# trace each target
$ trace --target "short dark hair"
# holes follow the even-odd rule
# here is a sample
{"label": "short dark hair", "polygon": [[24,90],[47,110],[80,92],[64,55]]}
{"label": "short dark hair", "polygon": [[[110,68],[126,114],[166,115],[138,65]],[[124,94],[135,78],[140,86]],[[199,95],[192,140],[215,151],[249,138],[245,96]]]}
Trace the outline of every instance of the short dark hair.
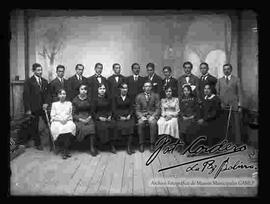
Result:
{"label": "short dark hair", "polygon": [[152,87],[152,82],[149,80],[145,80],[147,81],[144,81],[143,85],[147,84],[145,83],[150,83]]}
{"label": "short dark hair", "polygon": [[193,68],[193,64],[189,61],[187,61],[183,63],[183,67],[186,67],[184,66],[188,64],[192,67],[190,68]]}
{"label": "short dark hair", "polygon": [[209,67],[208,63],[204,62],[203,61],[200,65],[200,66],[203,65],[207,66],[208,69]]}
{"label": "short dark hair", "polygon": [[233,69],[232,65],[229,63],[227,63],[223,65],[223,69],[225,66],[229,66],[231,70]]}
{"label": "short dark hair", "polygon": [[119,84],[118,87],[119,89],[123,88],[124,85],[128,85],[127,86],[129,85],[125,82],[123,82]]}
{"label": "short dark hair", "polygon": [[75,66],[75,70],[77,70],[79,66],[82,66],[84,70],[84,65],[80,64],[78,64]]}
{"label": "short dark hair", "polygon": [[58,95],[63,91],[65,91],[67,93],[65,89],[61,88],[57,91],[57,95]]}
{"label": "short dark hair", "polygon": [[118,65],[121,67],[122,66],[118,63],[114,63],[112,66],[113,70],[115,66]]}
{"label": "short dark hair", "polygon": [[165,91],[167,91],[169,89],[173,90],[171,86],[167,85],[165,87]]}
{"label": "short dark hair", "polygon": [[154,68],[152,69],[155,70],[155,66],[154,63],[148,63],[146,66],[146,68],[150,67]]}
{"label": "short dark hair", "polygon": [[56,71],[58,71],[59,68],[63,68],[65,71],[65,69],[64,65],[59,65],[56,67]]}
{"label": "short dark hair", "polygon": [[166,68],[169,72],[172,72],[172,70],[170,66],[166,66],[164,67],[163,68],[163,72]]}
{"label": "short dark hair", "polygon": [[102,85],[103,86],[106,88],[106,85],[103,83],[99,83],[98,86],[99,89]]}
{"label": "short dark hair", "polygon": [[131,66],[132,70],[134,66],[137,65],[140,67],[141,66],[137,63],[133,63]]}
{"label": "short dark hair", "polygon": [[100,63],[96,63],[95,66],[95,68],[100,65],[101,66],[103,67],[104,66]]}
{"label": "short dark hair", "polygon": [[32,71],[35,71],[37,67],[42,67],[41,64],[37,63],[34,63],[32,66]]}

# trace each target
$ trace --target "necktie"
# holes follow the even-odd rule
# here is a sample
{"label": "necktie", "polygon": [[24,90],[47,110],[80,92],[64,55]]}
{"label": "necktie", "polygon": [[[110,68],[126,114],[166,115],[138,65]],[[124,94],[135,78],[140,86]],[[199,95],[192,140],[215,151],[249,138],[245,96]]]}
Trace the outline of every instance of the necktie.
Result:
{"label": "necktie", "polygon": [[41,89],[42,84],[41,79],[42,78],[38,77],[38,82]]}
{"label": "necktie", "polygon": [[115,75],[115,79],[118,84],[119,76],[117,75]]}
{"label": "necktie", "polygon": [[136,82],[138,80],[138,76],[135,76],[134,79]]}
{"label": "necktie", "polygon": [[82,81],[82,77],[80,75],[79,77],[79,81]]}
{"label": "necktie", "polygon": [[230,83],[229,82],[229,79],[227,75],[226,80],[226,84]]}

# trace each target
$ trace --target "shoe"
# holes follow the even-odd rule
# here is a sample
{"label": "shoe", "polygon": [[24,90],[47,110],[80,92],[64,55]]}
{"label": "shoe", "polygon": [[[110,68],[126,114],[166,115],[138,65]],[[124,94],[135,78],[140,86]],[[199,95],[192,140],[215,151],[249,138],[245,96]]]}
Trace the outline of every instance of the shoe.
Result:
{"label": "shoe", "polygon": [[35,149],[42,151],[43,150],[43,146],[39,145],[35,147],[37,148]]}
{"label": "shoe", "polygon": [[91,156],[95,157],[98,153],[96,149],[94,149],[90,150],[90,152]]}
{"label": "shoe", "polygon": [[127,153],[130,155],[134,153],[135,153],[131,148],[129,145],[127,148]]}
{"label": "shoe", "polygon": [[144,146],[145,145],[141,144],[139,150],[142,154],[144,151]]}
{"label": "shoe", "polygon": [[111,148],[111,152],[114,154],[116,154],[116,150],[114,146],[112,144]]}
{"label": "shoe", "polygon": [[69,157],[73,157],[72,156],[70,152],[66,152],[66,157],[71,158]]}

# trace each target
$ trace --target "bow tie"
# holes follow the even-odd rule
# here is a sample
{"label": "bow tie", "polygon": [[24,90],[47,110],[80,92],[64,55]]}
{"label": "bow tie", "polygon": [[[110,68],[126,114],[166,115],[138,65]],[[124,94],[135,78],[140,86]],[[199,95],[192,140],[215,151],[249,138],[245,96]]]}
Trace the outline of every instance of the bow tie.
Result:
{"label": "bow tie", "polygon": [[190,75],[192,74],[188,75],[186,74],[183,76],[188,77],[192,76]]}

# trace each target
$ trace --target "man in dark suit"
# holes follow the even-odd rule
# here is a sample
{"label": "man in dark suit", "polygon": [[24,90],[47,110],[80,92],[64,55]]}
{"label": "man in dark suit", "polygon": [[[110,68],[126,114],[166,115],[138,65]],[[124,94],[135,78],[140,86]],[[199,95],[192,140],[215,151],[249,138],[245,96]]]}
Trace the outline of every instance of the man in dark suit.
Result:
{"label": "man in dark suit", "polygon": [[178,97],[178,93],[177,80],[171,76],[171,73],[172,71],[170,66],[165,66],[163,69],[163,73],[165,77],[162,81],[162,87],[161,98],[165,98],[166,97],[165,90],[166,87],[171,87],[172,89],[172,96],[174,97]]}
{"label": "man in dark suit", "polygon": [[[98,88],[100,84],[104,84],[106,89],[106,93],[108,93],[109,88],[107,79],[103,76],[100,74],[102,74],[103,66],[101,63],[96,63],[95,66],[95,74],[87,78],[89,89],[88,94],[90,94],[90,98],[97,98],[98,94]],[[111,94],[107,95],[110,96],[110,95]]]}
{"label": "man in dark suit", "polygon": [[31,78],[27,79],[24,84],[24,90],[23,94],[24,106],[26,114],[32,115],[34,116],[33,123],[33,129],[32,127],[33,133],[33,137],[35,145],[38,150],[43,150],[43,147],[42,147],[40,138],[38,124],[39,126],[39,120],[40,116],[45,122],[45,115],[43,110],[46,110],[48,106],[47,101],[48,82],[46,79],[42,78],[42,67],[39,63],[34,63],[32,66],[32,70],[34,74]]}
{"label": "man in dark suit", "polygon": [[[56,71],[57,77],[49,83],[48,88],[48,97],[50,97],[46,100],[48,101],[50,105],[54,102],[58,101],[58,91],[61,89],[66,89],[64,90],[68,91],[68,86],[67,81],[64,77],[65,67],[63,65],[59,65],[56,67]],[[68,98],[65,100],[69,100]]]}
{"label": "man in dark suit", "polygon": [[68,83],[67,99],[72,102],[72,101],[79,93],[79,86],[82,84],[87,84],[87,80],[86,77],[83,76],[84,66],[82,64],[78,64],[75,66],[76,74],[69,78],[68,79]]}
{"label": "man in dark suit", "polygon": [[190,85],[192,89],[192,92],[198,99],[200,95],[199,90],[199,78],[191,73],[193,66],[191,62],[188,61],[184,63],[183,66],[185,74],[184,74],[178,78],[178,96],[180,100],[183,96],[183,88],[185,84],[189,84]]}
{"label": "man in dark suit", "polygon": [[159,119],[160,111],[160,100],[159,95],[150,90],[152,90],[152,83],[149,81],[144,83],[144,92],[137,95],[136,100],[136,113],[138,120],[138,132],[139,138],[140,152],[144,152],[144,144],[145,140],[144,135],[144,129],[147,123],[149,125],[150,133],[150,151],[152,152],[154,151],[154,147],[155,139],[157,135],[157,120]]}
{"label": "man in dark suit", "polygon": [[233,131],[235,134],[235,141],[237,144],[241,144],[241,137],[240,122],[240,118],[239,113],[241,112],[242,96],[242,91],[241,87],[240,80],[239,78],[231,74],[232,72],[232,68],[231,64],[224,64],[223,67],[224,76],[223,77],[218,79],[216,86],[217,94],[220,98],[221,102],[221,107],[223,110],[223,112],[228,112],[231,106],[232,114],[232,127]]}
{"label": "man in dark suit", "polygon": [[150,81],[152,84],[152,91],[155,93],[159,94],[159,96],[161,95],[162,87],[162,78],[155,73],[155,65],[152,63],[148,63],[146,66],[147,71],[148,75],[148,76],[145,77],[145,81]]}
{"label": "man in dark suit", "polygon": [[217,78],[208,73],[209,69],[209,67],[207,63],[204,62],[200,64],[200,70],[202,75],[201,76],[199,82],[200,99],[202,101],[203,101],[204,95],[204,88],[205,84],[210,84],[210,85],[213,89],[213,94],[216,94],[216,89],[215,89],[217,81]]}
{"label": "man in dark suit", "polygon": [[119,73],[121,73],[121,68],[120,64],[116,63],[112,65],[114,73],[112,76],[108,77],[107,82],[108,80],[108,85],[110,96],[111,98],[116,96],[120,94],[120,91],[118,87],[121,83],[125,82],[125,77]]}
{"label": "man in dark suit", "polygon": [[144,77],[143,77],[139,75],[140,71],[140,65],[137,63],[133,63],[131,66],[131,68],[133,73],[134,74],[126,78],[126,81],[128,85],[128,93],[131,98],[133,104],[135,104],[135,99],[138,94],[144,91],[143,90]]}

